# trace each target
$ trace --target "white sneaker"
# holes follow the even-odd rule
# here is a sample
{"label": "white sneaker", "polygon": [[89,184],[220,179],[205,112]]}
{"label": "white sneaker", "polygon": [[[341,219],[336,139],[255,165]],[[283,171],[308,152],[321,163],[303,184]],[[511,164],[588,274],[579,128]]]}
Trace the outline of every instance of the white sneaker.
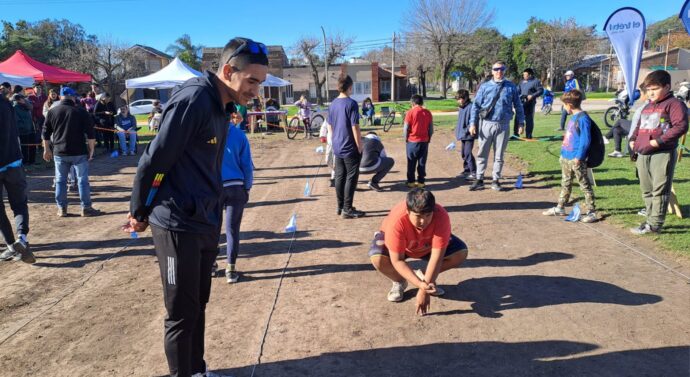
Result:
{"label": "white sneaker", "polygon": [[[445,291],[440,287],[436,283],[436,293],[430,294],[433,296],[443,296],[445,293]],[[415,270],[414,269],[415,274],[420,280],[424,281],[425,277],[423,272],[419,269]]]}
{"label": "white sneaker", "polygon": [[235,283],[239,280],[239,273],[236,271],[232,271],[226,268],[225,272],[226,278],[228,284]]}
{"label": "white sneaker", "polygon": [[602,135],[603,140],[604,144],[609,144],[610,142],[608,138],[607,137]]}
{"label": "white sneaker", "polygon": [[625,156],[619,151],[615,151],[607,155],[610,157],[615,158],[621,158]]}
{"label": "white sneaker", "polygon": [[388,301],[393,302],[399,302],[403,300],[404,292],[407,286],[407,280],[402,282],[393,282],[392,286],[387,296]]}
{"label": "white sneaker", "polygon": [[565,216],[566,214],[565,209],[557,206],[549,209],[541,213],[544,215],[547,216]]}

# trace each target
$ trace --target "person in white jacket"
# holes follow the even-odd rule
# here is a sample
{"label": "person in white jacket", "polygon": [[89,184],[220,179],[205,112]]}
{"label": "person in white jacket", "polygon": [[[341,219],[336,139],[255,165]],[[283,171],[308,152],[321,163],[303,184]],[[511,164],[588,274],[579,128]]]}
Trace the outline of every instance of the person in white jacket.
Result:
{"label": "person in white jacket", "polygon": [[332,147],[332,136],[329,132],[328,122],[324,122],[320,130],[319,136],[322,143],[326,144],[326,148],[325,152],[327,165],[330,169],[330,183],[329,187],[334,187],[335,172],[334,167],[334,157]]}

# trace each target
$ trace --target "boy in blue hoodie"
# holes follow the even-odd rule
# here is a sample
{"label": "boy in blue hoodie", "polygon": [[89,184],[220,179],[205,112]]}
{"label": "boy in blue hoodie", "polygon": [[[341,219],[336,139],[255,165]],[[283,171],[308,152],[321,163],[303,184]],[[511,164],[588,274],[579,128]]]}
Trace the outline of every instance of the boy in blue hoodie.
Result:
{"label": "boy in blue hoodie", "polygon": [[235,267],[239,249],[240,226],[245,205],[248,201],[249,193],[253,183],[253,165],[249,142],[244,132],[239,127],[243,120],[239,112],[232,113],[232,119],[228,129],[226,145],[223,157],[222,168],[223,192],[225,211],[225,216],[227,247],[227,263],[225,274],[228,283],[234,283],[238,281],[239,275]]}
{"label": "boy in blue hoodie", "polygon": [[472,103],[470,100],[470,95],[468,91],[464,89],[460,89],[455,96],[458,106],[458,121],[454,131],[456,140],[461,142],[461,152],[463,160],[463,172],[458,176],[468,180],[474,180],[476,177],[476,162],[473,151],[475,136],[471,135],[469,131],[470,123],[470,119],[472,108]]}
{"label": "boy in blue hoodie", "polygon": [[563,94],[561,99],[567,112],[572,115],[568,123],[567,130],[562,143],[560,162],[562,170],[562,187],[557,206],[544,211],[543,215],[554,216],[562,216],[566,214],[564,207],[570,199],[573,178],[577,179],[585,198],[585,203],[582,211],[585,215],[581,217],[580,221],[587,223],[598,221],[595,210],[595,200],[591,182],[588,173],[586,159],[591,140],[590,133],[591,121],[588,115],[580,108],[583,96],[579,90],[575,89]]}

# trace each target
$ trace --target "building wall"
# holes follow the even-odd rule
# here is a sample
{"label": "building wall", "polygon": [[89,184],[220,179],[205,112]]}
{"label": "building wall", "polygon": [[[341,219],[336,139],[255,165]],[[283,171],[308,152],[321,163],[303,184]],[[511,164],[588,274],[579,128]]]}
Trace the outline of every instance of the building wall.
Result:
{"label": "building wall", "polygon": [[[313,79],[310,67],[304,66],[297,67],[283,67],[283,79],[290,81],[293,85],[293,96],[295,100],[299,99],[301,95],[305,95],[311,103],[316,101],[315,96],[312,96],[310,92],[310,83],[313,87]],[[337,80],[341,72],[341,67],[339,64],[330,66],[328,71],[329,75],[329,81],[328,85],[329,93],[329,98],[332,99],[338,95],[337,88]],[[323,74],[323,69],[321,69],[319,74]]]}

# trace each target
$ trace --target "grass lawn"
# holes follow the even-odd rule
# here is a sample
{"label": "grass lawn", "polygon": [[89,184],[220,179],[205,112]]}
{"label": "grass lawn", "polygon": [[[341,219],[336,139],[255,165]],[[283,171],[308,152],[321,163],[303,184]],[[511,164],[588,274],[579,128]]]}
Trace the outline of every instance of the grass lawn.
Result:
{"label": "grass lawn", "polygon": [[[644,219],[636,214],[643,206],[638,180],[636,177],[634,163],[627,158],[606,158],[602,165],[593,171],[597,185],[594,190],[599,215],[606,217],[606,221],[628,228],[639,225]],[[558,114],[546,116],[536,114],[534,137],[552,137],[552,141],[527,142],[523,141],[510,141],[507,152],[525,163],[523,174],[528,172],[535,175],[545,185],[553,188],[551,194],[554,204],[557,200],[561,177],[559,159],[562,133],[554,130],[558,127],[560,117]],[[667,215],[662,234],[649,236],[665,248],[690,257],[690,155],[686,151],[681,162],[677,164],[674,179],[674,188],[683,213],[684,220],[672,215]],[[456,121],[455,117],[441,118],[437,126],[450,128],[455,126]],[[604,134],[608,131],[602,120],[602,112],[593,112],[592,115]],[[583,200],[579,187],[574,187],[574,201]],[[607,154],[613,151],[613,141],[607,147]],[[630,233],[631,238],[636,237]]]}

